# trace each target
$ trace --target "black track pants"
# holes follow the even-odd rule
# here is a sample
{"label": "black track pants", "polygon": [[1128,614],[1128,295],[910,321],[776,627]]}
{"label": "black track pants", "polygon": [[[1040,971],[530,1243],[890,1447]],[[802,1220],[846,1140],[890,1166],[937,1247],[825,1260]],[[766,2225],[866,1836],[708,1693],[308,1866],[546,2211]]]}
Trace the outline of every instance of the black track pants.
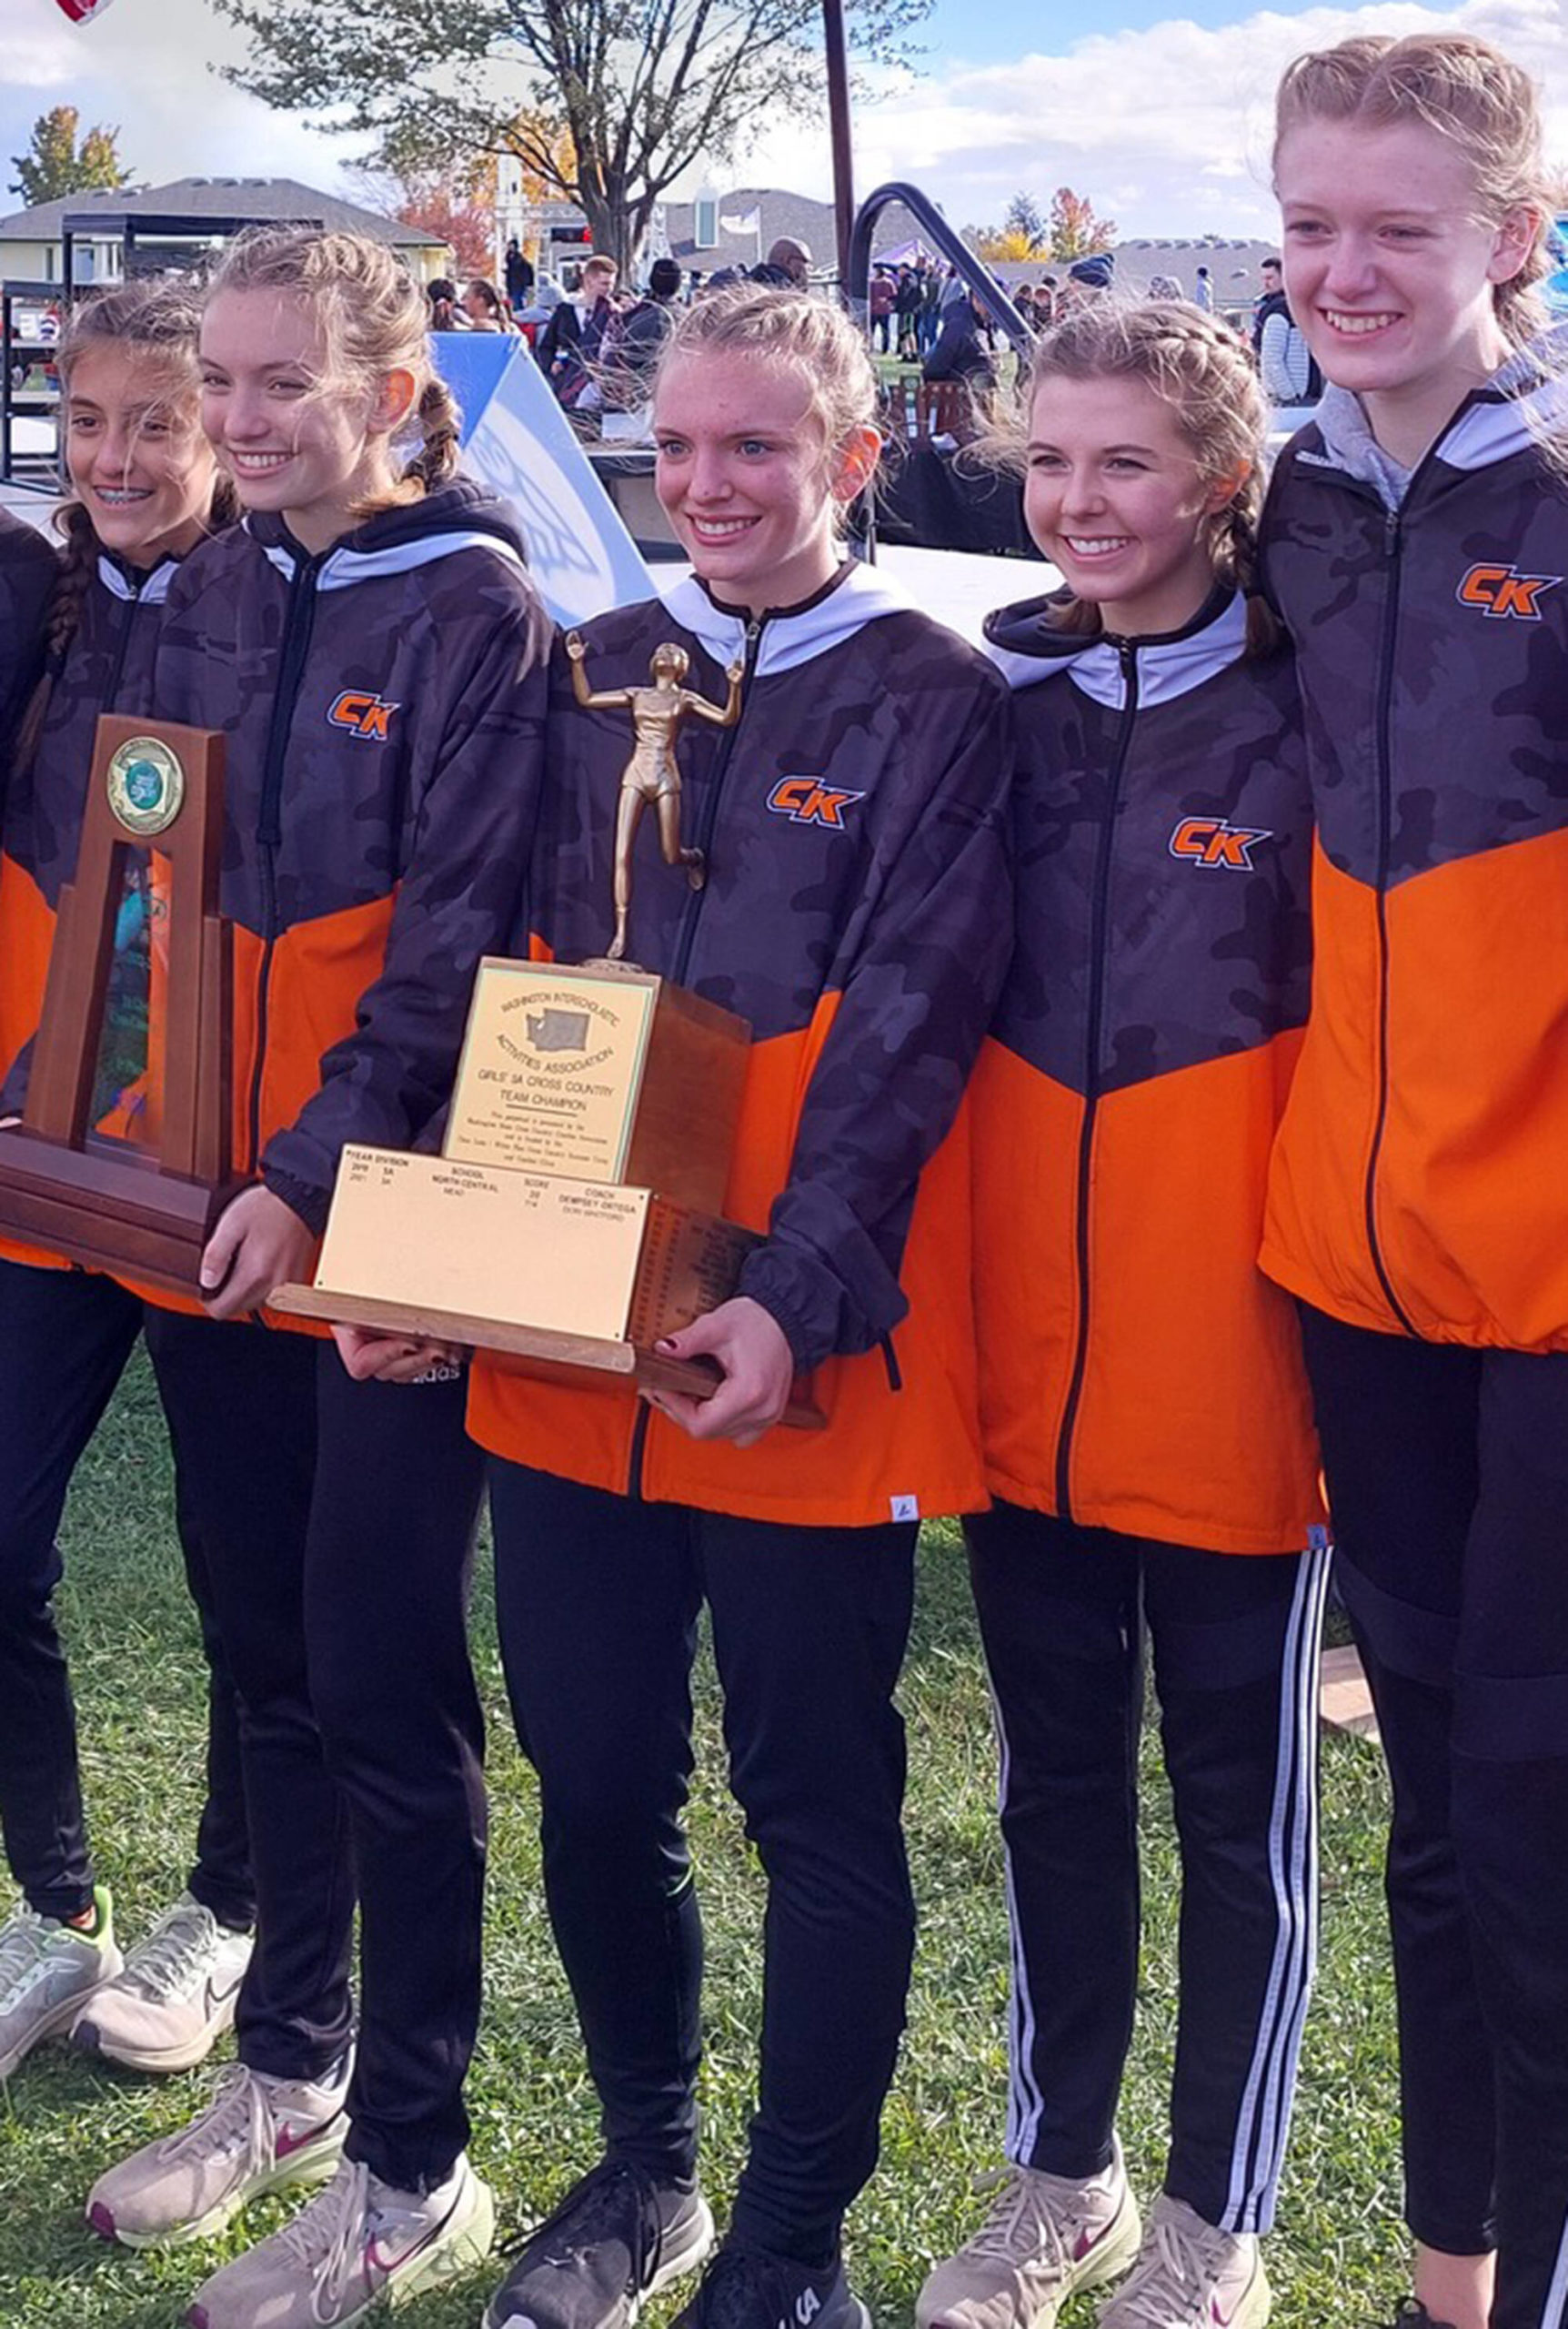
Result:
{"label": "black track pants", "polygon": [[553,1931],[574,1991],[609,2147],[671,2177],[694,2170],[701,1935],[681,1817],[691,1766],[689,1677],[700,1603],[710,1606],[732,1783],[768,1880],[759,2100],[731,2223],[747,2243],[813,2263],[834,2253],[843,2213],[874,2167],[881,2105],[896,2062],[912,1949],[913,1912],[900,1823],[906,1749],[893,1695],[910,1623],[914,1527],[808,1530],[628,1500],[501,1462],[490,1465],[501,1641],[518,1736],[540,1776],[545,1875]]}
{"label": "black track pants", "polygon": [[[0,1821],[12,1875],[30,1904],[42,1914],[73,1917],[90,1906],[94,1873],[84,1819],[74,1705],[52,1604],[61,1568],[55,1541],[71,1477],[118,1383],[144,1321],[143,1303],[109,1277],[80,1271],[33,1268],[0,1260]],[[235,1692],[216,1618],[202,1527],[186,1495],[176,1493],[177,1518],[187,1581],[197,1610],[210,1674],[206,1794],[188,1887],[224,1923],[248,1926],[254,1914]],[[159,1372],[158,1386],[173,1436],[182,1429],[180,1381]]]}
{"label": "black track pants", "polygon": [[1493,2329],[1562,2329],[1568,2321],[1568,1356],[1473,1350],[1366,1332],[1303,1308],[1304,1339],[1341,1555],[1341,1579],[1375,1698],[1394,1796],[1387,1880],[1400,2014],[1408,2222],[1420,2240],[1454,2253],[1499,2247]]}

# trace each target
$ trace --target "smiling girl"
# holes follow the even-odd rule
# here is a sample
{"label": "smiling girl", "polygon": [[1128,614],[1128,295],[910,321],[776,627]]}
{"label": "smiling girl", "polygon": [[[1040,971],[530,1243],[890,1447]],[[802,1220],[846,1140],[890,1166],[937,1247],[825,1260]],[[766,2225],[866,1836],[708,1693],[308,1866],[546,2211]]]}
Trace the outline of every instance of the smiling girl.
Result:
{"label": "smiling girl", "polygon": [[[162,1307],[150,1329],[202,1424],[179,1452],[244,1709],[242,1746],[258,1894],[258,1946],[236,2012],[237,2063],[207,2109],[98,2179],[87,2210],[95,2230],[137,2248],[206,2238],[262,2192],[326,2183],[298,2220],[214,2274],[191,2308],[196,2329],[325,2328],[460,2270],[489,2246],[491,2199],[467,2161],[462,2085],[477,2021],[485,1820],[480,1710],[467,1653],[466,1595],[481,1466],[463,1430],[464,1383],[450,1366],[414,1387],[351,1380],[329,1341],[273,1329],[263,1308],[276,1285],[307,1274],[345,1141],[414,1145],[447,1101],[477,957],[503,947],[514,923],[536,804],[548,640],[511,515],[489,492],[456,476],[457,412],[429,363],[423,294],[382,244],[279,227],[236,242],[216,269],[201,325],[203,421],[247,509],[245,524],[194,559],[171,597],[154,690],[160,712],[226,732],[226,836],[221,903],[234,928],[236,1152],[254,1179],[224,1213],[204,1258],[205,1316]],[[357,2033],[348,1977],[356,1889],[360,1911],[360,2008]]]}
{"label": "smiling girl", "polygon": [[[119,1971],[107,1890],[97,1884],[86,1834],[71,1692],[52,1607],[60,1562],[55,1544],[69,1480],[144,1326],[143,1302],[111,1279],[15,1246],[0,1263],[0,1823],[22,1902],[0,1931],[0,2076],[6,2076],[39,2040],[74,2025],[77,2040],[136,2068],[173,2072],[200,2061],[232,2017],[254,1911],[238,1758],[237,1717],[199,1534],[182,1499],[178,1514],[186,1566],[211,1668],[207,1795],[189,1885]],[[72,490],[58,520],[66,548],[47,613],[47,665],[27,708],[5,803],[0,876],[0,1061],[6,1074],[0,1115],[21,1113],[61,892],[74,874],[98,715],[150,710],[153,666],[171,587],[186,556],[236,514],[232,489],[219,479],[197,418],[197,302],[185,285],[152,283],[105,294],[78,308],[60,348],[65,467]],[[183,1428],[178,1386],[160,1369],[158,1385],[173,1433]]]}
{"label": "smiling girl", "polygon": [[1482,2329],[1559,2329],[1568,2304],[1568,1599],[1562,1587],[1568,1531],[1568,1067],[1563,898],[1568,862],[1568,523],[1563,479],[1563,358],[1536,301],[1550,214],[1537,95],[1523,72],[1482,41],[1448,34],[1393,42],[1366,37],[1296,61],[1280,87],[1275,165],[1291,307],[1331,385],[1322,408],[1280,461],[1265,525],[1267,581],[1296,640],[1320,840],[1313,877],[1316,963],[1312,1017],[1272,1171],[1263,1266],[1300,1299],[1346,1600],[1370,1679],[1394,1790],[1388,1878],[1400,2013],[1407,2217],[1417,2239],[1415,2320]]}
{"label": "smiling girl", "polygon": [[[1315,1920],[1315,1665],[1328,1560],[1299,1336],[1290,1304],[1256,1269],[1269,1149],[1307,1013],[1310,812],[1292,675],[1262,608],[1246,599],[1266,418],[1248,352],[1221,323],[1189,305],[1079,308],[1036,348],[1027,407],[1025,517],[1066,590],[991,617],[987,633],[1018,693],[1018,947],[974,1086],[976,1289],[984,1449],[993,1507],[964,1524],[997,1719],[1014,1981],[1007,2172],[987,2224],[928,2279],[916,2307],[920,2329],[1050,2329],[1070,2294],[1128,2276],[1100,2315],[1105,2329],[1258,2329],[1271,2309],[1258,2238],[1272,2223],[1313,1956]],[[1165,2183],[1142,2233],[1114,2128],[1139,1976],[1138,1753],[1146,1636],[1151,1638],[1182,1860],[1178,2032]]]}
{"label": "smiling girl", "polygon": [[[582,634],[595,696],[646,689],[651,658],[668,642],[686,659],[686,684],[719,709],[739,666],[739,720],[682,733],[683,838],[703,851],[703,886],[665,859],[654,817],[639,826],[629,950],[641,963],[750,1020],[752,1045],[726,1213],[760,1234],[737,1294],[668,1346],[716,1362],[721,1379],[711,1400],[556,1386],[476,1366],[471,1426],[490,1454],[499,1620],[512,1708],[540,1780],[547,1898],[602,2108],[605,2154],[527,2243],[486,2315],[491,2329],[624,2329],[648,2294],[702,2260],[713,2223],[697,2179],[702,1933],[681,1815],[692,1763],[689,1679],[701,1605],[710,1608],[734,1783],[769,1882],[759,2103],[727,2236],[683,2322],[769,2329],[781,2320],[865,2329],[839,2257],[841,2219],[871,2170],[902,2019],[914,1921],[900,1825],[905,1744],[893,1695],[909,1627],[918,1519],[978,1500],[964,1139],[946,1140],[1000,978],[1010,930],[1002,812],[1010,770],[1007,691],[981,660],[839,549],[839,520],[876,468],[875,382],[862,339],[828,303],[753,286],[712,296],[676,323],[654,395],[658,491],[695,570],[668,598],[605,614]],[[532,947],[567,962],[602,953],[609,923],[617,804],[630,732],[624,709],[580,710],[563,654],[552,692],[551,778],[529,884]],[[810,1376],[824,1429],[777,1428],[796,1375]]]}

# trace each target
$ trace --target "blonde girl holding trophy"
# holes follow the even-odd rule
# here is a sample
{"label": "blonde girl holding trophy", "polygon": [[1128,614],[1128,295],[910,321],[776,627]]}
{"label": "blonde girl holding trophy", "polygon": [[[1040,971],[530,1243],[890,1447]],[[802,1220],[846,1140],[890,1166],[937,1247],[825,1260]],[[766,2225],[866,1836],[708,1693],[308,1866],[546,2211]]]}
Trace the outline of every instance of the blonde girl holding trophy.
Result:
{"label": "blonde girl holding trophy", "polygon": [[[412,1387],[351,1380],[329,1339],[280,1329],[264,1309],[275,1285],[307,1275],[345,1141],[412,1146],[447,1100],[477,960],[511,934],[535,811],[548,639],[511,514],[490,492],[456,475],[457,413],[429,362],[424,297],[384,245],[282,227],[241,237],[215,270],[201,328],[203,422],[246,507],[246,524],[196,559],[171,596],[154,693],[159,712],[227,734],[224,910],[234,924],[236,1109],[240,1168],[256,1176],[223,1215],[203,1260],[204,1316],[160,1309],[155,1328],[204,1423],[185,1463],[243,1709],[242,1746],[258,1899],[257,1950],[236,2012],[238,2062],[206,2110],[100,2177],[88,2201],[93,2227],[136,2248],[204,2239],[263,2192],[326,2185],[295,2222],[210,2277],[190,2310],[196,2329],[326,2328],[468,2266],[491,2241],[491,2197],[467,2161],[462,2083],[477,2020],[485,1822],[481,1717],[466,1646],[466,1591],[481,1468],[463,1429],[463,1380],[449,1366]],[[356,1890],[362,1929],[357,2023],[348,1981]]]}
{"label": "blonde girl holding trophy", "polygon": [[[735,724],[690,721],[679,739],[683,846],[702,851],[702,886],[645,816],[637,833],[628,953],[752,1023],[753,1037],[726,1211],[763,1235],[733,1297],[670,1341],[672,1356],[710,1357],[722,1377],[711,1400],[528,1382],[476,1364],[470,1424],[490,1454],[501,1638],[518,1731],[540,1777],[547,1901],[601,2104],[605,2151],[526,2242],[485,2315],[491,2329],[624,2329],[645,2298],[703,2260],[714,2224],[697,2177],[701,1928],[680,1814],[691,1766],[689,1676],[700,1606],[711,1610],[734,1784],[769,1887],[759,2105],[727,2232],[682,2322],[864,2329],[840,2257],[841,2219],[871,2170],[902,2018],[914,1919],[900,1822],[905,1747],[893,1695],[907,1634],[919,1517],[970,1506],[980,1493],[974,1431],[965,1137],[949,1133],[1000,974],[1009,933],[1004,809],[1010,768],[1007,691],[994,672],[871,570],[840,557],[838,519],[876,469],[875,381],[860,335],[829,304],[753,286],[713,295],[675,325],[653,397],[658,488],[694,570],[668,599],[615,610],[584,628],[587,681],[600,699],[645,690],[656,651],[678,648],[691,688],[719,713],[740,665]],[[564,962],[604,952],[629,729],[625,708],[581,709],[564,653],[553,676],[550,779],[529,879],[529,942]],[[809,1376],[827,1427],[809,1433],[779,1425],[796,1376]]]}

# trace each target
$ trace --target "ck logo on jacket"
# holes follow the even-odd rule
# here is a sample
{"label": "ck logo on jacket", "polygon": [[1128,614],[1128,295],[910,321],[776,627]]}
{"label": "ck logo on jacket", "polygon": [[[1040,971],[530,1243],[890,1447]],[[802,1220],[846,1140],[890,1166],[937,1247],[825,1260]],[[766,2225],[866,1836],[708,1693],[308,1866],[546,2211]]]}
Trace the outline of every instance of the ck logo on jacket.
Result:
{"label": "ck logo on jacket", "polygon": [[387,741],[391,716],[400,708],[399,704],[360,691],[345,691],[339,693],[328,710],[327,718],[329,724],[348,730],[357,737],[365,740]]}
{"label": "ck logo on jacket", "polygon": [[1559,585],[1563,577],[1522,573],[1515,568],[1479,562],[1470,567],[1459,584],[1456,596],[1466,606],[1480,608],[1488,618],[1511,618],[1537,622],[1543,620],[1536,602],[1543,593]]}
{"label": "ck logo on jacket", "polygon": [[834,830],[845,830],[845,811],[864,798],[864,793],[825,785],[813,777],[796,775],[781,779],[769,792],[767,804],[770,812],[799,824],[819,824]]}
{"label": "ck logo on jacket", "polygon": [[1176,823],[1168,846],[1171,856],[1206,867],[1221,867],[1244,871],[1252,871],[1252,849],[1259,844],[1274,837],[1270,830],[1231,825],[1224,820],[1211,818],[1183,818]]}

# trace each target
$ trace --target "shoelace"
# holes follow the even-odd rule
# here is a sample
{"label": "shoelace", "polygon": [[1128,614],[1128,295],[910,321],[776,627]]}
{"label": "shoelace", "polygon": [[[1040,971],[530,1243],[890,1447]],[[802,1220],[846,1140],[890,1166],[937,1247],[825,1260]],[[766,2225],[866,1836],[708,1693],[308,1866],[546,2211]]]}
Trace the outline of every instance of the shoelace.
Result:
{"label": "shoelace", "polygon": [[786,2274],[773,2259],[728,2243],[719,2249],[700,2284],[693,2313],[703,2329],[752,2329],[759,2319],[770,2317],[779,2329],[789,2329],[794,2319],[795,2293],[789,2288]]}
{"label": "shoelace", "polygon": [[1131,2329],[1176,2329],[1171,2310],[1172,2300],[1186,2308],[1177,2319],[1194,2329],[1206,2329],[1208,2290],[1223,2267],[1230,2243],[1228,2235],[1206,2226],[1192,2229],[1168,2215],[1158,2215],[1151,2224],[1155,2252],[1141,2262],[1118,2297],[1119,2311]]}
{"label": "shoelace", "polygon": [[188,2152],[242,2151],[246,2173],[271,2158],[273,2139],[272,2115],[258,2080],[245,2064],[234,2063],[225,2072],[212,2102],[182,2130],[165,2139],[161,2149],[166,2159],[176,2159]]}
{"label": "shoelace", "polygon": [[311,2277],[311,2313],[317,2322],[327,2324],[336,2320],[365,2253],[369,2212],[369,2172],[364,2163],[342,2161],[325,2190],[276,2235],[279,2252],[297,2260]]}
{"label": "shoelace", "polygon": [[594,2245],[606,2235],[620,2240],[627,2246],[630,2259],[628,2279],[628,2295],[641,2295],[656,2274],[662,2253],[664,2231],[657,2188],[649,2173],[638,2163],[624,2159],[604,2160],[569,2189],[553,2212],[522,2233],[509,2253],[518,2253],[559,2232],[570,2231],[561,2256],[551,2262],[566,2262]]}
{"label": "shoelace", "polygon": [[980,2191],[994,2190],[997,2194],[985,2221],[965,2247],[971,2253],[1014,2265],[1030,2261],[1019,2252],[1027,2249],[1042,2250],[1046,2263],[1056,2268],[1068,2259],[1068,2233],[1080,2218],[1065,2210],[1060,2217],[1042,2203],[1042,2194],[1019,2169],[996,2169],[977,2180]]}
{"label": "shoelace", "polygon": [[198,1903],[177,1904],[164,1916],[131,1954],[119,1978],[121,1984],[146,2001],[164,2004],[180,1994],[211,1955],[216,1935],[213,1919]]}

